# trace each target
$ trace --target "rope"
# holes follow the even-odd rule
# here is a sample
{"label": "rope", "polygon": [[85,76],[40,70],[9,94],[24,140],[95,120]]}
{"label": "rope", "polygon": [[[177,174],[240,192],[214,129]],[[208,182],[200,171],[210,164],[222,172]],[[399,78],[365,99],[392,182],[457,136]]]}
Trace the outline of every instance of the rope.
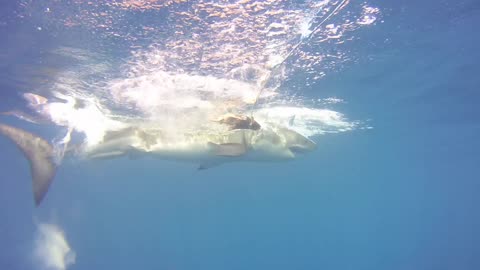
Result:
{"label": "rope", "polygon": [[260,96],[264,89],[267,83],[271,78],[273,73],[286,62],[301,45],[305,42],[310,40],[313,36],[325,22],[329,19],[341,8],[350,0],[343,0],[341,3],[336,6],[334,10],[319,23],[311,32],[306,38],[302,39],[292,48],[281,62],[273,67],[269,73],[260,85],[260,88],[252,106],[253,109],[256,105]]}

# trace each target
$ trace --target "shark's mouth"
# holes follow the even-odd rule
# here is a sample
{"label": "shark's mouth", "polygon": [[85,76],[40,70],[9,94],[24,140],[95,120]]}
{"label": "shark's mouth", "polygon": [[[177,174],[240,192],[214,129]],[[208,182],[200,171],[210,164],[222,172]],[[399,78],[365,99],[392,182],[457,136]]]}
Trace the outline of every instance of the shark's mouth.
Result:
{"label": "shark's mouth", "polygon": [[287,148],[293,153],[296,154],[305,154],[312,151],[314,148],[307,147],[300,145],[294,145]]}

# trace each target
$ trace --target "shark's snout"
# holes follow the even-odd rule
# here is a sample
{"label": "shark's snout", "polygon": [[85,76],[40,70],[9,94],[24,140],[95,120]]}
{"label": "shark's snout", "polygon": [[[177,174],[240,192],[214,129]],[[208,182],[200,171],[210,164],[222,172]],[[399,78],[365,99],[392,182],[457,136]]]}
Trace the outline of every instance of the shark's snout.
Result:
{"label": "shark's snout", "polygon": [[293,130],[287,129],[283,128],[285,129],[278,129],[279,134],[281,134],[285,140],[285,146],[294,154],[302,154],[310,152],[316,149],[317,145],[313,141],[297,132]]}

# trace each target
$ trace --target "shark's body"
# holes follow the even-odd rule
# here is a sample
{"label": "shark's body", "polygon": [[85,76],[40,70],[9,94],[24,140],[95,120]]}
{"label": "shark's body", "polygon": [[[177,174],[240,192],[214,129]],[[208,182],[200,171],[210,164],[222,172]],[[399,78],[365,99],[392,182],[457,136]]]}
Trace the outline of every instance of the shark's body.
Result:
{"label": "shark's body", "polygon": [[161,130],[151,129],[128,128],[121,130],[107,133],[102,142],[92,146],[87,146],[82,149],[82,154],[87,158],[109,158],[127,155],[149,155],[164,159],[192,162],[200,164],[214,160],[230,161],[233,157],[237,157],[241,160],[248,161],[277,161],[293,159],[300,149],[311,150],[315,148],[315,143],[293,131],[283,128],[267,128],[260,130],[241,129],[224,132],[204,132],[186,133],[172,137],[164,135]]}
{"label": "shark's body", "polygon": [[[133,126],[119,130],[107,132],[101,141],[92,145],[85,144],[79,148],[75,148],[77,154],[86,159],[107,159],[125,156],[135,157],[150,156],[165,159],[190,162],[198,164],[200,169],[206,169],[226,162],[243,161],[263,162],[282,161],[293,159],[298,155],[315,149],[315,143],[294,131],[279,127],[263,127],[257,130],[251,129],[240,129],[223,132],[200,131],[196,132],[187,132],[180,134],[166,134],[159,129],[149,128],[142,128]],[[0,124],[0,133],[11,139],[22,151],[30,162],[33,184],[34,198],[37,205],[42,201],[55,174],[56,168],[55,158],[57,154],[53,147],[46,141],[24,130]]]}

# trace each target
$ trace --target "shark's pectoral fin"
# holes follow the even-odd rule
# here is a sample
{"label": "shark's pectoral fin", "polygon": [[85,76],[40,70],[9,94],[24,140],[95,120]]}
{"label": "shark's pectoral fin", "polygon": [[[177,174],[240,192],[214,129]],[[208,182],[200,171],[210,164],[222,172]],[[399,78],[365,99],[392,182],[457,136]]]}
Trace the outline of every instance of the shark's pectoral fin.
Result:
{"label": "shark's pectoral fin", "polygon": [[198,170],[204,170],[221,165],[223,162],[219,160],[209,160],[211,161],[206,161],[202,163],[199,165]]}
{"label": "shark's pectoral fin", "polygon": [[23,130],[6,125],[0,123],[0,133],[12,140],[24,154],[30,164],[32,178],[32,182],[35,204],[38,206],[46,194],[56,172],[56,165],[53,161],[53,153],[54,155],[53,147],[45,140],[35,135]]}
{"label": "shark's pectoral fin", "polygon": [[213,154],[217,156],[234,157],[243,155],[246,153],[246,149],[245,144],[241,143],[233,143],[217,144],[210,142],[208,142],[208,146],[209,146]]}

